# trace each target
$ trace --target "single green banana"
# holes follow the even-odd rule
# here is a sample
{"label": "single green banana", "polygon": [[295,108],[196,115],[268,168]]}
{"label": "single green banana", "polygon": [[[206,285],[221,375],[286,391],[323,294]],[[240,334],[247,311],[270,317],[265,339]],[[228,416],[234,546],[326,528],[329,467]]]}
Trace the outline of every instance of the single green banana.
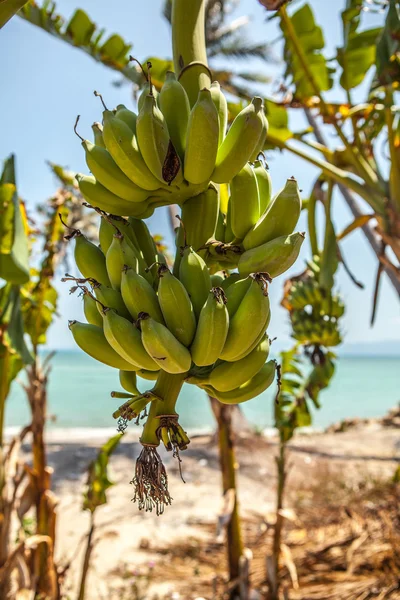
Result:
{"label": "single green banana", "polygon": [[214,237],[219,211],[219,197],[215,186],[211,185],[206,191],[186,201],[183,206],[181,216],[185,231],[187,244],[198,250],[210,239]]}
{"label": "single green banana", "polygon": [[114,368],[130,371],[137,369],[132,364],[122,358],[109,344],[104,334],[103,329],[94,325],[81,323],[77,321],[69,321],[69,327],[76,343],[83,351],[96,360]]}
{"label": "single green banana", "polygon": [[290,268],[294,263],[299,255],[300,249],[306,234],[297,232],[287,236],[282,236],[275,239],[262,245],[247,251],[239,258],[238,269],[242,277],[245,277],[251,273],[258,272],[265,272],[269,274],[271,278],[275,278]]}
{"label": "single green banana", "polygon": [[187,347],[191,344],[196,330],[196,319],[191,301],[187,292],[181,281],[174,276],[165,265],[160,265],[158,269],[159,280],[158,291],[158,299],[166,325],[177,340]]}
{"label": "single green banana", "polygon": [[232,318],[236,312],[240,305],[243,299],[250,287],[252,279],[248,277],[241,279],[239,274],[233,274],[239,276],[234,278],[235,280],[228,287],[223,287],[227,300],[227,307],[230,319]]}
{"label": "single green banana", "polygon": [[256,375],[236,389],[225,392],[214,390],[213,396],[220,402],[224,404],[238,404],[249,400],[258,396],[269,388],[274,381],[276,370],[276,360],[270,360],[260,369]]}
{"label": "single green banana", "polygon": [[133,218],[129,218],[129,222],[134,233],[140,250],[142,254],[147,267],[149,268],[156,262],[158,262],[158,253],[156,245],[152,236],[148,228],[145,223],[141,219]]}
{"label": "single green banana", "polygon": [[132,317],[136,320],[140,312],[144,312],[149,313],[152,318],[161,323],[165,323],[163,317],[156,293],[153,288],[147,280],[131,268],[123,268],[121,282],[121,292],[123,300]]}
{"label": "single green banana", "polygon": [[214,364],[219,357],[225,344],[228,333],[229,325],[229,315],[226,306],[226,299],[222,288],[217,287],[211,289],[206,302],[203,307],[200,313],[195,336],[190,349],[193,361],[198,366],[205,366]]}
{"label": "single green banana", "polygon": [[220,355],[220,359],[231,362],[235,360],[253,345],[264,329],[265,322],[270,311],[269,300],[266,287],[266,282],[262,274],[257,273],[250,276],[251,281],[249,289],[243,298],[236,312],[230,320],[228,334],[224,348]]}
{"label": "single green banana", "polygon": [[136,372],[120,370],[119,373],[119,377],[120,383],[123,389],[130,393],[134,395],[140,395],[140,392],[137,387],[137,379]]}
{"label": "single green banana", "polygon": [[103,114],[103,136],[107,149],[116,163],[126,176],[130,179],[137,185],[144,189],[152,191],[156,190],[160,187],[160,183],[158,179],[152,175],[145,162],[139,150],[138,143],[136,137],[130,128],[126,123],[115,116],[112,111],[105,111]]}
{"label": "single green banana", "polygon": [[74,256],[76,264],[81,274],[86,278],[92,278],[104,285],[110,285],[110,280],[108,276],[106,265],[106,259],[101,249],[91,242],[79,232],[75,236],[75,243]]}
{"label": "single green banana", "polygon": [[266,138],[268,131],[269,124],[265,113],[264,107],[263,107],[261,116],[262,116],[263,125],[258,142],[254,151],[250,158],[250,162],[254,163],[258,158],[259,154],[263,152],[265,145]]}
{"label": "single green banana", "polygon": [[241,279],[241,277],[239,273],[233,272],[226,277],[220,285],[224,290],[226,294],[229,287],[233,284]]}
{"label": "single green banana", "polygon": [[262,115],[262,98],[255,97],[249,105],[240,112],[234,120],[224,140],[218,150],[215,167],[211,177],[212,181],[219,183],[225,183],[230,182],[233,178],[247,163],[254,152],[258,143],[264,125]]}
{"label": "single green banana", "polygon": [[182,251],[182,256],[179,267],[179,278],[187,291],[191,300],[196,317],[198,317],[203,306],[207,299],[209,291],[211,288],[211,282],[209,272],[205,261],[189,246],[185,246]]}
{"label": "single green banana", "polygon": [[185,90],[176,78],[175,73],[168,70],[165,81],[158,98],[158,103],[163,114],[166,122],[171,141],[182,162],[183,161],[185,152],[187,128],[190,114],[190,105],[188,97]]}
{"label": "single green banana", "polygon": [[136,366],[136,369],[158,370],[158,366],[146,351],[143,345],[140,332],[136,326],[126,319],[118,315],[112,310],[105,310],[103,313],[103,322],[104,334],[111,347],[124,359],[129,363]]}
{"label": "single green banana", "polygon": [[184,163],[184,176],[186,180],[193,184],[201,184],[209,181],[213,172],[218,150],[219,128],[218,113],[212,99],[210,89],[202,89],[199,93],[198,99],[191,112],[188,125]]}
{"label": "single green banana", "polygon": [[211,275],[210,274],[211,283],[212,287],[222,287],[224,290],[223,285],[225,278],[222,272],[218,272]]}
{"label": "single green banana", "polygon": [[119,315],[125,318],[130,319],[130,314],[125,305],[123,301],[121,293],[119,291],[103,285],[96,282],[93,286],[93,291],[98,301],[97,306],[99,313],[102,314],[102,306],[108,308],[115,310]]}
{"label": "single green banana", "polygon": [[146,313],[141,313],[139,316],[142,335],[142,342],[147,352],[158,365],[160,368],[169,373],[183,373],[188,371],[191,366],[191,356],[187,348],[177,340],[168,328],[154,320]]}
{"label": "single green banana", "polygon": [[254,164],[254,170],[256,177],[258,186],[260,207],[260,215],[262,216],[268,207],[271,201],[272,193],[272,182],[270,174],[266,167],[262,163],[261,161],[257,160]]}
{"label": "single green banana", "polygon": [[149,195],[149,192],[139,187],[130,180],[121,170],[114,161],[107,149],[96,145],[88,140],[83,140],[82,145],[85,151],[86,161],[88,167],[98,182],[115,195],[129,202],[142,202],[146,200]]}
{"label": "single green banana", "polygon": [[[224,215],[221,211],[221,208],[218,214],[217,221],[217,222],[214,235],[216,240],[221,241],[225,241],[225,219]],[[220,196],[220,205],[221,203],[221,194]]]}
{"label": "single green banana", "polygon": [[151,172],[161,183],[169,185],[173,182],[176,184],[181,180],[181,163],[178,154],[171,141],[163,114],[157,106],[155,97],[149,93],[146,97],[138,115],[137,122],[137,138],[140,151],[148,168]]}
{"label": "single green banana", "polygon": [[230,186],[231,193],[229,202],[230,212],[230,222],[232,230],[236,238],[243,239],[259,219],[260,215],[260,207],[258,185],[255,173],[250,164],[246,164],[236,176],[232,180]]}
{"label": "single green banana", "polygon": [[287,180],[285,186],[275,197],[265,212],[244,238],[243,243],[245,250],[249,250],[282,236],[291,234],[296,226],[301,210],[301,198],[297,182],[293,177]]}
{"label": "single green banana", "polygon": [[139,113],[142,108],[146,98],[150,93],[151,92],[157,103],[158,101],[159,93],[157,89],[152,85],[151,86],[149,81],[143,87],[140,95],[138,101],[138,111]]}
{"label": "single green banana", "polygon": [[103,129],[102,124],[98,122],[94,122],[92,126],[92,129],[94,138],[94,142],[96,146],[100,146],[101,147],[106,148],[105,143],[103,137]]}
{"label": "single green banana", "polygon": [[137,376],[141,377],[141,378],[146,380],[153,381],[157,380],[160,371],[150,371],[145,369],[141,369],[136,372]]}
{"label": "single green banana", "polygon": [[214,81],[210,87],[211,96],[218,113],[219,119],[219,138],[218,147],[222,144],[226,134],[228,119],[228,110],[226,98],[221,90],[220,85],[218,81]]}
{"label": "single green banana", "polygon": [[103,321],[98,309],[98,303],[92,296],[88,291],[84,291],[83,298],[84,312],[86,319],[89,324],[95,325],[102,328]]}
{"label": "single green banana", "polygon": [[136,133],[136,128],[137,114],[132,111],[126,108],[126,106],[122,104],[117,106],[115,115],[116,117],[126,123],[133,133]]}
{"label": "single green banana", "polygon": [[266,319],[260,327],[260,332],[259,336],[255,339],[254,343],[250,346],[243,352],[237,356],[236,361],[238,362],[247,357],[259,344],[262,340],[265,334],[270,322],[271,316],[271,312],[269,309]]}
{"label": "single green banana", "polygon": [[102,185],[92,176],[86,176],[82,174],[76,174],[76,178],[80,190],[86,201],[91,205],[109,213],[121,216],[126,215],[139,215],[148,208],[148,201],[136,202],[127,201],[114,194]]}
{"label": "single green banana", "polygon": [[270,346],[268,335],[263,334],[263,338],[256,346],[246,357],[234,362],[223,362],[216,366],[211,372],[206,382],[220,392],[227,392],[238,388],[254,377],[263,366],[268,357]]}
{"label": "single green banana", "polygon": [[125,266],[127,266],[139,273],[139,268],[138,257],[132,246],[129,245],[124,235],[120,233],[116,233],[113,237],[113,241],[107,252],[106,258],[107,270],[110,280],[112,288],[117,290],[121,290],[121,285],[122,273]]}

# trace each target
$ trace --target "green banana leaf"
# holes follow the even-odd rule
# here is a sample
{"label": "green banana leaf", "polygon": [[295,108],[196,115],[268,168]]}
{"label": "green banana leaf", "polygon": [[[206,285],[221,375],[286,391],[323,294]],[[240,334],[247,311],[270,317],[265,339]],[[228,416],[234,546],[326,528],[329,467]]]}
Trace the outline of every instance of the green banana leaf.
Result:
{"label": "green banana leaf", "polygon": [[22,317],[21,306],[20,290],[19,286],[7,283],[0,289],[0,335],[1,343],[6,347],[14,354],[18,355],[24,365],[31,364],[33,360],[32,356],[26,344],[24,336],[24,329]]}
{"label": "green banana leaf", "polygon": [[370,68],[374,65],[376,56],[376,46],[377,40],[382,31],[382,27],[359,31],[360,20],[363,4],[363,0],[347,0],[346,7],[342,14],[343,31],[344,45],[337,50],[337,58],[338,62],[342,68],[340,83],[345,90],[349,90],[359,85],[364,79]]}
{"label": "green banana leaf", "polygon": [[93,513],[97,507],[107,503],[106,491],[114,484],[108,479],[108,464],[110,456],[117,447],[121,440],[123,434],[117,434],[111,438],[102,446],[96,459],[89,465],[88,474],[87,487],[84,493],[83,509],[89,510]]}
{"label": "green banana leaf", "polygon": [[0,29],[26,4],[27,0],[0,0]]}
{"label": "green banana leaf", "polygon": [[29,279],[29,258],[28,241],[24,224],[24,218],[15,185],[9,183],[5,183],[0,186],[0,208],[1,212],[0,225],[0,277],[10,282],[18,284],[25,284]]}
{"label": "green banana leaf", "polygon": [[[332,75],[333,71],[328,65],[327,61],[322,53],[325,44],[322,29],[316,24],[313,12],[309,4],[306,3],[292,15],[291,22],[296,36],[316,85],[320,91],[327,91],[332,87],[333,81]],[[292,39],[284,21],[280,18],[280,26],[285,40],[284,49],[284,58],[286,65],[286,69],[285,76],[293,81],[295,88],[295,92],[297,97],[302,99],[312,97],[315,93],[314,89],[309,80],[305,75],[301,60],[294,49]]]}

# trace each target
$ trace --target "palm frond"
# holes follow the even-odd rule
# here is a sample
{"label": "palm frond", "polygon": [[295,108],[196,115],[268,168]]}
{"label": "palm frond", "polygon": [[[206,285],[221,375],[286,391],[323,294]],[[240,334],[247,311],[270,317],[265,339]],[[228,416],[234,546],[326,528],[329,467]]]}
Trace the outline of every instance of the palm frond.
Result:
{"label": "palm frond", "polygon": [[242,36],[232,36],[232,38],[228,40],[222,45],[217,44],[210,48],[208,53],[209,57],[222,56],[229,58],[245,59],[251,57],[256,57],[266,61],[270,59],[271,55],[270,47],[266,44],[262,43],[254,44],[250,43]]}

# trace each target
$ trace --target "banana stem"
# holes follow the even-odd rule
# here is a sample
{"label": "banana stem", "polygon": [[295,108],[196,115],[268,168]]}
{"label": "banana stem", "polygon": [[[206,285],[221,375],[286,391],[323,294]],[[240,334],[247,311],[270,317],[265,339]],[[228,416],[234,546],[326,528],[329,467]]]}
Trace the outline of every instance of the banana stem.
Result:
{"label": "banana stem", "polygon": [[312,254],[313,256],[319,254],[318,242],[316,228],[316,204],[317,200],[315,192],[314,188],[310,197],[309,202],[307,209],[308,217],[308,227],[309,237]]}
{"label": "banana stem", "polygon": [[286,446],[285,442],[281,438],[280,443],[279,455],[276,459],[276,461],[278,476],[277,499],[276,512],[276,521],[274,531],[272,557],[272,572],[269,580],[271,600],[279,600],[279,589],[280,585],[279,576],[279,563],[283,522],[282,510],[286,479],[286,456],[285,454]]}
{"label": "banana stem", "polygon": [[205,0],[173,0],[172,11],[172,30],[173,52],[175,71],[180,81],[185,88],[192,106],[196,101],[200,89],[209,88],[211,83],[211,77],[207,60],[205,36]]}
{"label": "banana stem", "polygon": [[159,423],[158,415],[176,415],[175,406],[187,373],[177,374],[169,374],[161,370],[156,383],[152,391],[157,396],[163,400],[152,400],[150,407],[149,414],[140,440],[142,444],[146,444],[159,445],[159,440],[156,433]]}

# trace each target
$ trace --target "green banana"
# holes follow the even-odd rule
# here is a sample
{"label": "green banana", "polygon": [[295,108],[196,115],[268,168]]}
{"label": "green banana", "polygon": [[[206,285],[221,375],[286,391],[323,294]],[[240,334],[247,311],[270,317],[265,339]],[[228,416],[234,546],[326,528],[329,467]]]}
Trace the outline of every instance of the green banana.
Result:
{"label": "green banana", "polygon": [[175,73],[168,70],[165,81],[158,98],[158,103],[163,114],[166,122],[171,141],[175,149],[181,160],[183,160],[185,152],[187,128],[190,114],[190,105],[188,97],[185,90],[176,78]]}
{"label": "green banana", "polygon": [[146,313],[140,313],[139,317],[142,334],[142,342],[147,352],[154,360],[158,364],[160,368],[169,373],[183,373],[189,371],[191,364],[191,357],[187,348],[177,340],[167,327],[157,322]]}
{"label": "green banana", "polygon": [[86,290],[84,293],[83,298],[84,312],[86,319],[89,324],[95,325],[102,328],[103,321],[98,309],[98,304],[91,294]]}
{"label": "green banana", "polygon": [[149,230],[143,220],[135,218],[129,218],[129,222],[134,233],[140,250],[143,256],[144,260],[146,264],[149,268],[156,262],[158,262],[158,254],[156,245],[152,236]]}
{"label": "green banana", "polygon": [[141,214],[148,206],[148,201],[136,202],[127,201],[114,194],[102,185],[92,176],[86,176],[82,174],[76,174],[76,178],[80,190],[86,201],[92,206],[97,207],[106,212],[121,216],[129,214]]}
{"label": "green banana", "polygon": [[121,290],[121,285],[122,273],[125,266],[130,267],[137,272],[139,272],[138,258],[132,247],[127,242],[124,235],[120,233],[117,233],[113,235],[113,240],[107,252],[106,258],[107,270],[110,280],[112,288],[117,290]]}
{"label": "green banana", "polygon": [[293,177],[287,180],[285,186],[276,196],[265,212],[244,238],[243,244],[246,251],[266,243],[278,237],[291,234],[296,226],[301,210],[301,199],[297,182]]}
{"label": "green banana", "polygon": [[239,274],[234,274],[239,276],[234,278],[237,281],[233,281],[228,287],[224,287],[224,289],[227,301],[227,307],[230,319],[232,318],[236,312],[239,307],[251,284],[252,279],[248,277],[241,279]]}
{"label": "green banana", "polygon": [[254,163],[257,159],[260,153],[262,153],[264,149],[266,138],[268,131],[268,126],[269,126],[267,118],[265,114],[264,108],[263,106],[262,113],[262,117],[263,125],[258,142],[254,151],[250,158],[250,162]]}
{"label": "green banana", "polygon": [[114,368],[130,371],[135,370],[134,366],[120,356],[109,344],[103,332],[103,329],[94,325],[81,323],[77,321],[69,321],[69,327],[76,343],[83,351],[96,360]]}
{"label": "green banana", "polygon": [[202,258],[189,246],[185,246],[182,251],[182,256],[179,267],[179,278],[188,292],[196,317],[198,317],[203,306],[208,296],[209,291],[211,288],[211,282],[209,272],[206,264]]}
{"label": "green banana", "polygon": [[181,216],[185,231],[187,244],[198,251],[208,240],[214,237],[219,211],[219,199],[218,192],[212,184],[206,191],[186,201],[183,206]]}
{"label": "green banana", "polygon": [[141,370],[136,371],[137,376],[141,377],[141,378],[146,380],[153,381],[157,380],[160,371],[152,371],[144,369],[139,369]]}
{"label": "green banana", "polygon": [[96,146],[100,146],[101,147],[106,148],[105,143],[103,137],[103,128],[100,122],[94,122],[92,126],[92,129],[94,138],[94,142]]}
{"label": "green banana", "polygon": [[263,338],[249,354],[240,360],[233,362],[223,362],[216,366],[211,372],[207,380],[207,383],[220,392],[227,392],[238,388],[256,375],[263,366],[268,357],[270,347],[268,335],[263,334]]}
{"label": "green banana", "polygon": [[111,347],[124,359],[129,363],[136,366],[136,369],[158,370],[158,366],[148,354],[143,345],[140,332],[136,326],[126,319],[118,315],[112,310],[107,309],[103,311],[103,322],[104,334]]}
{"label": "green banana", "polygon": [[251,346],[250,346],[243,352],[238,355],[236,359],[237,362],[248,356],[258,345],[262,340],[269,325],[271,317],[271,311],[269,310],[266,318],[262,325],[259,327],[260,333]]}
{"label": "green banana", "polygon": [[116,164],[110,154],[105,148],[98,146],[87,140],[83,140],[82,145],[85,151],[86,161],[88,167],[98,182],[115,195],[129,202],[144,202],[150,193],[134,184],[121,170]]}
{"label": "green banana", "polygon": [[144,189],[152,191],[156,190],[160,187],[160,183],[148,168],[139,150],[137,139],[128,125],[123,121],[119,119],[110,111],[104,111],[103,116],[103,136],[107,149],[116,163],[126,176],[130,179],[137,185]]}
{"label": "green banana", "polygon": [[256,148],[264,125],[262,115],[262,98],[255,97],[249,105],[240,112],[234,120],[224,140],[218,150],[215,167],[211,177],[212,181],[219,183],[225,183],[230,182],[233,178],[245,165],[249,160]]}
{"label": "green banana", "polygon": [[121,386],[128,392],[134,395],[140,395],[140,392],[137,387],[136,374],[135,372],[129,371],[119,370],[119,378]]}
{"label": "green banana", "polygon": [[220,355],[220,359],[231,362],[235,360],[253,345],[263,330],[265,331],[264,326],[270,310],[268,297],[266,287],[266,282],[262,274],[257,273],[250,276],[251,283],[236,312],[230,320],[228,334],[224,348]]}
{"label": "green banana", "polygon": [[246,164],[236,176],[232,180],[230,186],[231,193],[229,202],[230,214],[230,222],[232,230],[236,238],[243,239],[258,220],[260,216],[260,207],[258,185],[255,173],[250,164]]}
{"label": "green banana", "polygon": [[244,277],[254,272],[265,272],[269,274],[271,278],[276,277],[283,273],[293,265],[299,254],[301,246],[305,238],[305,234],[296,232],[288,236],[282,236],[245,252],[239,259],[238,268],[240,275]]}
{"label": "green banana", "polygon": [[259,194],[260,212],[261,217],[269,205],[271,201],[272,191],[272,182],[270,174],[261,161],[257,160],[254,164],[254,172],[256,176],[258,187]]}
{"label": "green banana", "polygon": [[157,295],[153,288],[147,280],[131,268],[123,268],[121,282],[121,292],[123,300],[128,310],[133,318],[137,320],[139,312],[144,312],[149,313],[152,318],[161,323],[165,323],[163,317],[158,300]]}
{"label": "green banana", "polygon": [[137,115],[131,110],[127,109],[125,105],[120,104],[117,107],[115,115],[116,117],[126,123],[133,133],[136,133],[136,127]]}
{"label": "green banana", "polygon": [[112,215],[107,216],[103,215],[101,219],[99,231],[99,239],[101,248],[105,254],[112,243],[114,234],[118,232],[123,233],[136,250],[140,253],[140,249],[135,232],[129,221],[120,216]]}
{"label": "green banana", "polygon": [[157,103],[158,101],[159,93],[157,89],[148,81],[143,87],[140,95],[138,101],[138,111],[139,113],[142,108],[146,98],[150,93],[151,92]]}
{"label": "green banana", "polygon": [[210,87],[211,96],[218,113],[219,121],[219,139],[218,146],[220,146],[225,138],[228,120],[228,111],[227,102],[225,96],[222,92],[218,81],[214,81]]}
{"label": "green banana", "polygon": [[222,273],[223,272],[219,272],[211,275],[210,274],[211,283],[212,287],[221,287],[225,280],[225,278]]}
{"label": "green banana", "polygon": [[125,318],[130,319],[130,314],[127,309],[124,303],[121,295],[119,291],[103,285],[96,282],[93,286],[93,290],[97,300],[98,300],[97,307],[101,315],[103,306],[107,308],[113,309],[121,316]]}
{"label": "green banana", "polygon": [[224,290],[226,295],[229,287],[242,278],[239,274],[240,273],[233,272],[227,277],[226,277],[220,285]]}
{"label": "green banana", "polygon": [[75,235],[75,242],[74,257],[77,266],[82,275],[86,278],[93,278],[100,283],[104,285],[110,285],[110,280],[107,272],[106,263],[106,259],[101,249],[91,242],[78,231]]}
{"label": "green banana", "polygon": [[171,332],[176,338],[180,342],[185,346],[189,346],[193,339],[196,329],[196,319],[191,301],[187,292],[184,286],[169,270],[165,265],[160,265],[158,269],[159,280],[158,291],[158,299],[166,325]]}
{"label": "green banana", "polygon": [[137,138],[140,151],[147,166],[153,175],[163,184],[179,183],[181,172],[181,163],[178,155],[171,141],[163,114],[157,106],[155,98],[152,94],[147,95],[139,112],[137,120]]}
{"label": "green banana", "polygon": [[200,313],[196,333],[190,349],[193,361],[198,366],[205,366],[214,364],[219,357],[225,344],[228,333],[229,325],[229,315],[226,306],[226,299],[222,288],[215,287],[211,290],[205,303]]}
{"label": "green banana", "polygon": [[200,90],[196,104],[193,106],[188,123],[186,145],[184,161],[184,176],[186,180],[193,184],[201,184],[209,181],[213,172],[218,150],[219,130],[218,113],[212,99],[210,89]]}
{"label": "green banana", "polygon": [[224,404],[238,404],[249,400],[259,395],[269,388],[274,381],[276,370],[276,360],[269,360],[258,372],[258,373],[245,383],[238,388],[230,391],[222,392],[212,389],[213,391],[212,395],[220,402]]}

